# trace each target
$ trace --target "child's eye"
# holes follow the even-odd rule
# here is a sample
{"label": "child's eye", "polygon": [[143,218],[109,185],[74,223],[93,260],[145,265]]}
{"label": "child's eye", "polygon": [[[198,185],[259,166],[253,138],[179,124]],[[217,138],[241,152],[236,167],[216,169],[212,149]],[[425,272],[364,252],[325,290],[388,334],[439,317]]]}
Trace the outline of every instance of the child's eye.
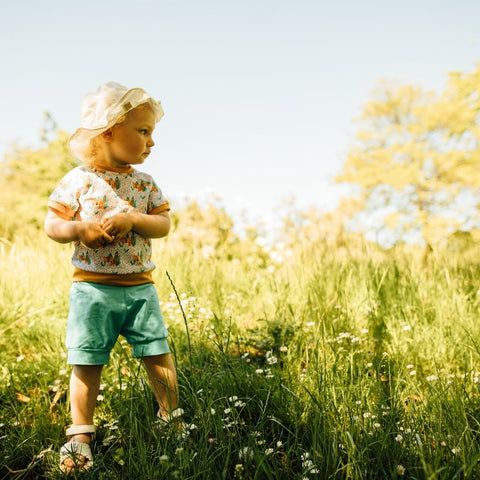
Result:
{"label": "child's eye", "polygon": [[144,129],[142,129],[138,131],[143,135],[147,135],[148,134],[148,130]]}

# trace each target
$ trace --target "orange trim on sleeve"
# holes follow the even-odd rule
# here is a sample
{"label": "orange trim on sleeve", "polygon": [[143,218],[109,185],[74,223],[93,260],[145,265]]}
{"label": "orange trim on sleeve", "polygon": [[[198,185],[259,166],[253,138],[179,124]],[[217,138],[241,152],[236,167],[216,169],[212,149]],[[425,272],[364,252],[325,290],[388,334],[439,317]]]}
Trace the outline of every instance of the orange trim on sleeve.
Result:
{"label": "orange trim on sleeve", "polygon": [[170,207],[168,202],[166,202],[166,203],[159,206],[154,209],[149,211],[148,214],[153,215],[155,215],[166,211],[170,211]]}

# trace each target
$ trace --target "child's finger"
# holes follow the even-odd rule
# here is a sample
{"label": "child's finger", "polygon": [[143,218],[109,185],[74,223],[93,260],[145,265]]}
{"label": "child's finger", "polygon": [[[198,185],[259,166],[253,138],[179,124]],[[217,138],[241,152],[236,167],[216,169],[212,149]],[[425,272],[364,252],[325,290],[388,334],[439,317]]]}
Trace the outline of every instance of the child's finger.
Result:
{"label": "child's finger", "polygon": [[111,243],[114,239],[114,238],[104,231],[103,234],[103,239],[108,242]]}

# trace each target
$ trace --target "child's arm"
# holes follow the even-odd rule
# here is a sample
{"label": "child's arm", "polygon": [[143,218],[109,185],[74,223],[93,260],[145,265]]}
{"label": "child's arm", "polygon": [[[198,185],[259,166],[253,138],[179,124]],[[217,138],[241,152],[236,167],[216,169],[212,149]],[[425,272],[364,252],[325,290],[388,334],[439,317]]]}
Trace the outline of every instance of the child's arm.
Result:
{"label": "child's arm", "polygon": [[112,237],[108,235],[99,223],[75,221],[66,220],[58,216],[51,210],[49,210],[46,217],[45,224],[45,231],[50,238],[60,243],[68,243],[74,241],[79,241],[87,247],[95,249],[113,241]]}
{"label": "child's arm", "polygon": [[170,218],[168,210],[160,213],[151,215],[134,212],[117,214],[103,222],[103,227],[105,232],[112,237],[116,238],[122,237],[131,230],[146,238],[159,238],[164,237],[169,233],[170,227]]}

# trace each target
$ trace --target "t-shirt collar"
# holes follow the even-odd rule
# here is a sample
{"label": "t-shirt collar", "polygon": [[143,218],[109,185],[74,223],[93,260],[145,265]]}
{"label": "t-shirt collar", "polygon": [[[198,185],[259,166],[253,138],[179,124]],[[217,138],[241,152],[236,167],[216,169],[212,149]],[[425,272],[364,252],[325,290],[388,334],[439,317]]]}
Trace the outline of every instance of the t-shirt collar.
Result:
{"label": "t-shirt collar", "polygon": [[127,165],[124,167],[114,167],[102,165],[98,163],[93,162],[88,164],[88,167],[94,169],[98,171],[111,171],[120,173],[129,174],[133,171],[133,167],[131,165]]}

